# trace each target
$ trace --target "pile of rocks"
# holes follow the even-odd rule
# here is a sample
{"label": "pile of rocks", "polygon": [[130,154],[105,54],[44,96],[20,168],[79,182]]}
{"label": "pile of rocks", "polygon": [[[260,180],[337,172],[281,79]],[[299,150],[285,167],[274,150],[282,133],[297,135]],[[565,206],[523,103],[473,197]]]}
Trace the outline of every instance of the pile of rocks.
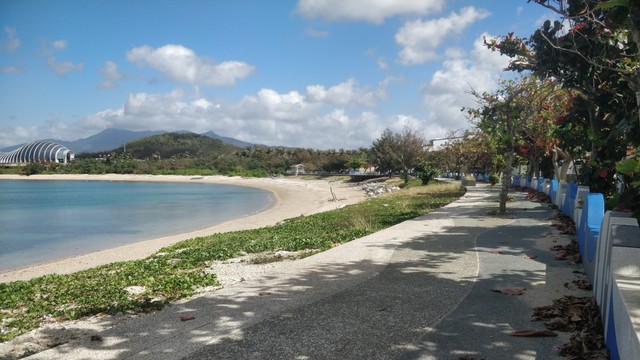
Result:
{"label": "pile of rocks", "polygon": [[380,182],[372,182],[370,183],[364,183],[361,187],[365,192],[368,197],[375,197],[398,190],[400,188],[395,185],[390,185]]}

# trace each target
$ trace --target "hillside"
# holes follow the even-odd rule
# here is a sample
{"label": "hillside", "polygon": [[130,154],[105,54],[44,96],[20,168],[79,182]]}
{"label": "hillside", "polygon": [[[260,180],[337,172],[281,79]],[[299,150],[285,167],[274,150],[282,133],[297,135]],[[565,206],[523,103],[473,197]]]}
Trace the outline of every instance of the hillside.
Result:
{"label": "hillside", "polygon": [[[225,143],[223,141],[206,136],[193,133],[176,133],[174,132],[146,137],[127,143],[126,148],[126,152],[137,159],[156,158],[164,159],[176,157],[177,158],[204,158],[221,154],[236,152],[240,147]],[[124,150],[121,146],[118,150]]]}

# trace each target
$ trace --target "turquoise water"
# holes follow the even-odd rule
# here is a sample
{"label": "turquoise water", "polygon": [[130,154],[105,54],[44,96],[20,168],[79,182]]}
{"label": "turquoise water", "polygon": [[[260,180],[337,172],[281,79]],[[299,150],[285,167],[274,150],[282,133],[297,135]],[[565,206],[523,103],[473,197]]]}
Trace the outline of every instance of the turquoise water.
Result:
{"label": "turquoise water", "polygon": [[7,270],[150,239],[194,231],[265,210],[274,202],[269,192],[259,189],[240,186],[194,183],[130,182],[85,181],[36,181],[2,180],[0,184],[0,271]]}

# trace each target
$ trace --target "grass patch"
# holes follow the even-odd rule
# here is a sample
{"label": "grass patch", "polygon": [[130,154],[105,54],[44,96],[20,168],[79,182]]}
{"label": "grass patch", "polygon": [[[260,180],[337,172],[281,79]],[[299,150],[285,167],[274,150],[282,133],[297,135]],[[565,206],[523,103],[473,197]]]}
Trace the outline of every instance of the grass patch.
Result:
{"label": "grass patch", "polygon": [[[409,187],[391,194],[332,211],[289,219],[277,225],[253,230],[237,231],[190,239],[163,249],[146,259],[114,263],[66,275],[48,275],[30,280],[0,284],[0,343],[38,327],[46,319],[69,320],[100,314],[135,313],[159,310],[169,302],[193,295],[201,288],[218,284],[216,275],[204,271],[214,260],[225,260],[247,253],[310,250],[316,252],[326,250],[337,244],[344,243],[429,212],[453,201],[463,194],[463,190],[452,184],[434,184],[427,186]],[[143,294],[132,295],[124,289],[131,286],[143,286],[146,290]]]}

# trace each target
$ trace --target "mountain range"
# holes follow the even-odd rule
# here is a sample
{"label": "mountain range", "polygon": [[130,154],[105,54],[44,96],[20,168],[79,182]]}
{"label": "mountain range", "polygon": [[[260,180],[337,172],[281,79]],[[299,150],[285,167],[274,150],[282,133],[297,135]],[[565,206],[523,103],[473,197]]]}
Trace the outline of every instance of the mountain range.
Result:
{"label": "mountain range", "polygon": [[[103,130],[97,134],[84,138],[73,141],[68,141],[53,139],[45,139],[48,141],[58,143],[67,147],[77,154],[88,152],[99,152],[113,150],[129,142],[137,140],[146,137],[167,133],[167,131],[135,131],[113,128]],[[220,140],[225,143],[244,148],[254,146],[254,144],[228,137],[218,135],[212,131],[200,134],[211,138]],[[5,152],[14,150],[25,144],[21,144],[1,149],[0,151]],[[183,133],[193,133],[189,131],[180,131]]]}

